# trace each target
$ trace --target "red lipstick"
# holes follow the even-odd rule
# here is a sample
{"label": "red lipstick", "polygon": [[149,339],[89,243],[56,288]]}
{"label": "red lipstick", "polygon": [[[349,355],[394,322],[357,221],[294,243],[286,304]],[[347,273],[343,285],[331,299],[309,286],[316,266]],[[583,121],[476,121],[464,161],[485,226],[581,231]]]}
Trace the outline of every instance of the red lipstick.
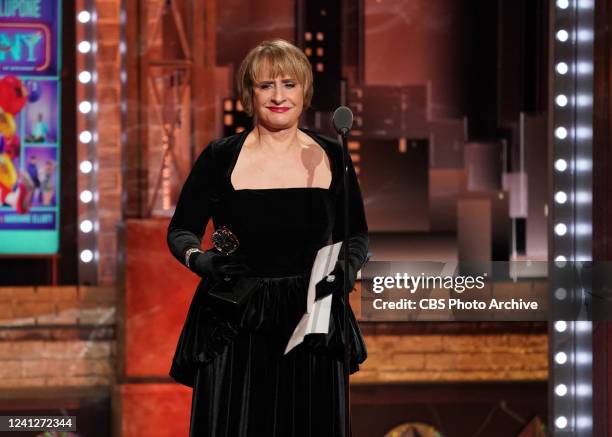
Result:
{"label": "red lipstick", "polygon": [[270,110],[274,112],[281,113],[283,113],[289,110],[291,108],[285,107],[266,107]]}

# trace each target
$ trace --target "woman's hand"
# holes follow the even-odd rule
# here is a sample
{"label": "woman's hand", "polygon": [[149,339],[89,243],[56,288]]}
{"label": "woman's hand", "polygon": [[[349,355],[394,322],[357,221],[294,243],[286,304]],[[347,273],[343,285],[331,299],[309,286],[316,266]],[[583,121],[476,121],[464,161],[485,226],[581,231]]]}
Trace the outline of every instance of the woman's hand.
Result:
{"label": "woman's hand", "polygon": [[[343,293],[342,285],[344,281],[344,262],[340,260],[337,261],[333,270],[327,276],[322,279],[315,285],[316,294],[315,301],[332,294],[342,297]],[[352,291],[356,278],[353,278],[349,269],[349,292]]]}
{"label": "woman's hand", "polygon": [[201,277],[212,279],[216,281],[222,280],[228,276],[239,276],[250,272],[250,268],[246,265],[246,256],[238,254],[223,255],[214,248],[202,252],[196,252],[191,255],[189,264],[192,271]]}

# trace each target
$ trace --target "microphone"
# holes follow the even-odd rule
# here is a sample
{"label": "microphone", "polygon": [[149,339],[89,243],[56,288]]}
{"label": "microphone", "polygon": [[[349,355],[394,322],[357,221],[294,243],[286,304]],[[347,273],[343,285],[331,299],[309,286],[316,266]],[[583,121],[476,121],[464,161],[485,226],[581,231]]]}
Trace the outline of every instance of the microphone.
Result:
{"label": "microphone", "polygon": [[[343,284],[349,284],[348,270],[349,272],[348,263],[350,250],[349,225],[349,171],[350,155],[348,155],[348,133],[352,126],[353,120],[353,113],[347,106],[340,106],[335,110],[332,118],[332,122],[336,131],[341,135],[342,151],[343,181],[343,186],[344,200],[342,204],[344,232],[343,232],[344,272]],[[344,299],[342,316],[343,320],[341,332],[344,345],[344,374],[345,414],[345,419],[346,435],[350,435],[350,386],[349,382],[350,344],[348,334],[348,296],[349,290],[343,285]]]}
{"label": "microphone", "polygon": [[353,120],[353,113],[348,107],[344,106],[339,106],[334,112],[332,120],[335,130],[340,134],[344,136],[348,133],[352,126]]}

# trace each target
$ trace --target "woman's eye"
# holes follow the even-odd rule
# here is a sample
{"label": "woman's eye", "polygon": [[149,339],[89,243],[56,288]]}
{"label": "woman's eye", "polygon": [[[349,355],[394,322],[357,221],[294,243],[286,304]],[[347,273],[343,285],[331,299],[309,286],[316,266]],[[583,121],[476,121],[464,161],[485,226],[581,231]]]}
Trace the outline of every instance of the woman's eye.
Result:
{"label": "woman's eye", "polygon": [[[271,88],[275,85],[271,84],[262,84],[258,86],[260,87],[259,88],[263,90]],[[295,87],[295,84],[293,83],[285,83],[284,85],[290,89]]]}

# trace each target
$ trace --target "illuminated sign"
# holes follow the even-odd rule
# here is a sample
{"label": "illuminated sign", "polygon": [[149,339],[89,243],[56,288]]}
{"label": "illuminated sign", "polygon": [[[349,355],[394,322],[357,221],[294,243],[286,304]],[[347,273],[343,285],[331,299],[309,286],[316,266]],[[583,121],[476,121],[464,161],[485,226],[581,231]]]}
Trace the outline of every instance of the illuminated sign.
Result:
{"label": "illuminated sign", "polygon": [[42,0],[0,0],[0,18],[33,18],[37,19],[41,18],[42,11],[41,6]]}
{"label": "illuminated sign", "polygon": [[50,63],[51,57],[51,41],[49,28],[45,25],[37,25],[15,24],[9,25],[0,23],[0,71],[26,71],[30,70],[43,71],[47,69]]}
{"label": "illuminated sign", "polygon": [[60,208],[61,194],[60,180],[61,138],[61,80],[58,66],[60,62],[60,34],[61,0],[0,0],[0,254],[53,254],[59,251]]}
{"label": "illuminated sign", "polygon": [[58,23],[59,13],[58,0],[0,0],[0,74],[20,74],[47,75],[52,76],[57,74],[57,60],[59,48],[59,30]]}

